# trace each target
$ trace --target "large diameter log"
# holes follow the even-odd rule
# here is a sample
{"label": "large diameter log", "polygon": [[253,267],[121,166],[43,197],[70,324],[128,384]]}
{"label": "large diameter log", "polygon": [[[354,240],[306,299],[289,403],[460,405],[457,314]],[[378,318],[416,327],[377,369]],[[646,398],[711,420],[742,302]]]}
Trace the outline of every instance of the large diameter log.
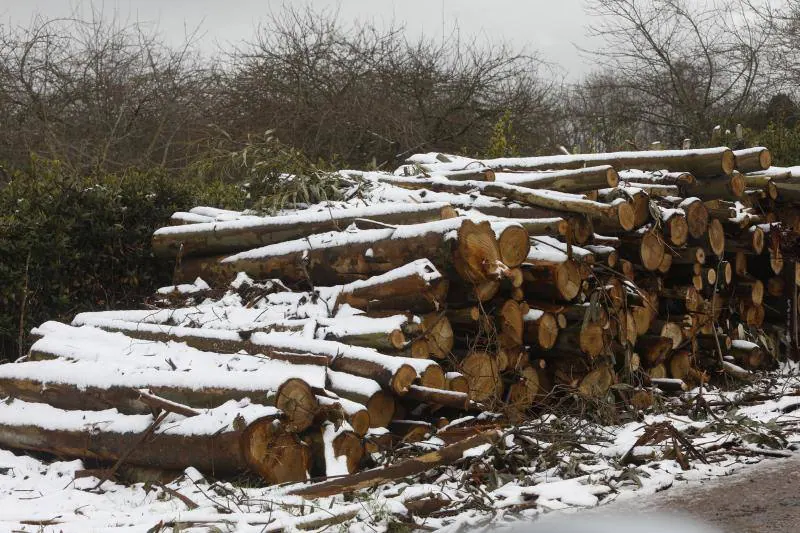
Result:
{"label": "large diameter log", "polygon": [[356,433],[344,427],[337,428],[333,422],[327,421],[322,423],[320,427],[315,427],[304,436],[304,440],[309,444],[312,454],[311,474],[315,476],[333,477],[351,474],[357,471],[364,453],[363,443]]}
{"label": "large diameter log", "polygon": [[236,342],[226,336],[237,332],[224,332],[213,330],[154,324],[134,323],[117,320],[110,320],[103,324],[96,324],[108,331],[120,331],[133,338],[144,338],[154,340],[176,340],[190,344],[194,342],[208,342],[209,337],[223,338],[225,344],[216,344],[219,353],[236,353],[243,350],[249,353],[281,358],[285,354],[290,354],[294,361],[320,361],[327,362],[331,369],[345,372],[375,380],[383,386],[402,396],[417,377],[417,367],[438,366],[434,362],[382,354],[373,349],[348,345],[333,341],[307,339],[279,332],[269,333],[254,333],[246,340]]}
{"label": "large diameter log", "polygon": [[389,224],[411,224],[432,221],[452,216],[453,211],[448,204],[440,203],[419,204],[403,203],[392,203],[346,209],[325,209],[289,215],[223,222],[205,223],[161,228],[154,233],[152,243],[154,254],[165,256],[175,256],[212,255],[249,249],[296,239],[317,233],[345,228],[358,219],[369,219]]}
{"label": "large diameter log", "polygon": [[369,414],[369,421],[370,427],[385,427],[394,416],[396,407],[394,396],[381,388],[379,384],[373,380],[328,369],[327,374],[327,389],[344,398],[365,406]]}
{"label": "large diameter log", "polygon": [[284,413],[287,427],[294,431],[303,431],[311,425],[320,406],[310,386],[300,378],[288,378],[274,391],[262,389],[254,373],[228,371],[209,376],[204,372],[180,372],[145,369],[119,369],[106,375],[95,373],[97,363],[54,361],[34,361],[0,366],[0,394],[16,397],[30,402],[43,403],[63,409],[94,410],[114,408],[125,414],[145,414],[152,411],[150,403],[143,400],[139,390],[143,389],[169,401],[207,408],[218,407],[230,401],[248,398],[254,402],[277,407]]}
{"label": "large diameter log", "polygon": [[668,356],[672,350],[673,342],[671,338],[650,335],[646,335],[638,338],[636,349],[636,353],[638,353],[642,364],[648,368],[653,367],[665,362]]}
{"label": "large diameter log", "polygon": [[365,280],[359,280],[340,287],[336,298],[334,311],[343,303],[364,311],[403,310],[415,313],[425,313],[441,310],[446,300],[448,281],[428,259],[419,259],[405,265]]}
{"label": "large diameter log", "polygon": [[610,187],[616,187],[620,178],[616,170],[608,165],[604,165],[563,171],[547,172],[505,173],[496,173],[496,180],[500,182],[535,189],[546,189],[571,193],[578,193]]}
{"label": "large diameter log", "polygon": [[67,411],[40,404],[32,404],[19,400],[11,400],[0,404],[0,442],[4,447],[50,453],[62,457],[71,457],[111,463],[123,457],[127,464],[167,470],[182,470],[190,466],[217,477],[237,474],[253,469],[269,483],[306,480],[310,457],[309,451],[293,434],[285,432],[277,421],[273,408],[257,406],[238,408],[233,404],[189,418],[169,414],[158,427],[153,427],[156,418],[150,415],[122,415],[114,410],[96,411]]}
{"label": "large diameter log", "polygon": [[499,374],[498,366],[494,357],[487,353],[482,351],[472,351],[460,362],[459,367],[460,371],[467,380],[469,384],[469,398],[477,402],[483,402],[495,399],[502,385]]}
{"label": "large diameter log", "polygon": [[696,197],[683,199],[677,206],[685,212],[688,226],[689,235],[693,238],[697,239],[702,237],[707,231],[709,220],[709,216],[707,208],[701,199]]}
{"label": "large diameter log", "polygon": [[742,198],[746,189],[746,183],[742,173],[735,172],[731,175],[726,175],[697,181],[693,186],[685,188],[688,195],[698,197],[705,200],[716,200],[721,199],[734,201]]}
{"label": "large diameter log", "polygon": [[602,326],[598,324],[587,322],[582,325],[568,326],[567,328],[560,331],[556,342],[553,349],[553,355],[567,354],[585,356],[592,358],[601,354],[605,347],[606,340]]}
{"label": "large diameter log", "polygon": [[556,317],[551,313],[536,309],[531,309],[523,318],[524,323],[523,338],[524,342],[537,348],[543,350],[549,350],[555,345],[559,332],[559,328]]}
{"label": "large diameter log", "polygon": [[360,472],[347,477],[327,481],[313,485],[292,489],[289,494],[310,498],[325,497],[367,488],[422,473],[439,466],[460,460],[466,451],[486,444],[495,444],[502,434],[496,430],[491,430],[468,438],[421,456],[392,464],[387,466]]}
{"label": "large diameter log", "polygon": [[519,266],[526,258],[530,249],[530,235],[526,228],[521,224],[515,223],[512,221],[505,221],[501,223],[493,223],[492,226],[496,233],[497,239],[497,245],[501,261],[509,268],[514,268]]}
{"label": "large diameter log", "polygon": [[618,170],[627,169],[636,169],[648,171],[668,170],[689,172],[700,178],[732,173],[736,167],[736,159],[731,149],[721,147],[717,148],[686,150],[638,151],[566,155],[522,158],[501,158],[482,161],[488,168],[520,171],[570,169],[574,169],[599,165],[610,165]]}
{"label": "large diameter log", "polygon": [[688,241],[689,235],[689,228],[686,215],[682,209],[674,209],[658,208],[665,237],[667,237],[672,245],[677,246],[682,246]]}
{"label": "large diameter log", "polygon": [[633,229],[633,214],[629,205],[624,202],[612,204],[606,204],[593,201],[583,196],[546,190],[536,190],[509,184],[478,182],[450,182],[446,180],[429,179],[421,180],[411,180],[390,176],[380,177],[380,181],[393,184],[400,187],[412,189],[427,189],[439,192],[470,193],[476,190],[484,195],[513,201],[533,206],[556,210],[562,212],[579,213],[618,224],[624,229]]}
{"label": "large diameter log", "polygon": [[500,278],[506,269],[500,260],[495,236],[488,222],[475,223],[468,219],[457,218],[430,223],[352,232],[341,232],[313,235],[305,239],[281,243],[243,252],[223,259],[216,265],[211,265],[211,275],[218,277],[241,271],[257,279],[278,278],[291,283],[311,281],[315,284],[334,284],[353,281],[376,274],[384,273],[416,259],[427,258],[438,268],[455,268],[467,281],[474,283]]}
{"label": "large diameter log", "polygon": [[656,231],[646,231],[642,233],[622,236],[623,244],[621,250],[628,258],[636,258],[638,263],[647,270],[652,272],[658,270],[665,254],[665,246],[661,235]]}
{"label": "large diameter log", "polygon": [[[529,262],[522,265],[524,283],[523,287],[527,295],[536,298],[545,298],[562,301],[570,301],[576,298],[581,289],[582,276],[580,269],[575,261],[568,260],[559,263],[549,264],[545,261]],[[537,259],[534,257],[528,257],[532,261]]]}
{"label": "large diameter log", "polygon": [[470,398],[468,393],[433,388],[416,385],[412,385],[405,397],[420,402],[449,407],[461,410],[468,410],[472,405]]}
{"label": "large diameter log", "polygon": [[772,163],[772,159],[769,149],[762,147],[756,147],[733,151],[736,159],[736,169],[742,173],[756,172],[769,169]]}
{"label": "large diameter log", "polygon": [[508,387],[505,401],[510,408],[519,411],[523,411],[530,408],[541,392],[538,372],[533,367],[526,367],[519,370],[512,383]]}

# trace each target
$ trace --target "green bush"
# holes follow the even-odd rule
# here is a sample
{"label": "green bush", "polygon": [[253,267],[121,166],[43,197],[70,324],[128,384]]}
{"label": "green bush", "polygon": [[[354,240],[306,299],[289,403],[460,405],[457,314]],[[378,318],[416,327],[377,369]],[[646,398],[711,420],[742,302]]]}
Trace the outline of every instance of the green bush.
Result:
{"label": "green bush", "polygon": [[76,312],[137,305],[157,287],[171,282],[172,264],[152,256],[149,239],[154,229],[166,223],[172,212],[203,204],[237,209],[243,207],[244,195],[238,187],[211,179],[176,179],[159,170],[143,171],[132,170],[118,174],[77,175],[56,161],[33,159],[27,168],[8,171],[7,183],[0,185],[0,359],[13,359],[26,349],[29,328],[49,319],[70,319]]}
{"label": "green bush", "polygon": [[751,145],[756,146],[763,146],[768,147],[773,158],[773,165],[780,166],[792,166],[800,164],[800,125],[792,127],[781,124],[770,123],[764,130],[751,133],[752,138]]}

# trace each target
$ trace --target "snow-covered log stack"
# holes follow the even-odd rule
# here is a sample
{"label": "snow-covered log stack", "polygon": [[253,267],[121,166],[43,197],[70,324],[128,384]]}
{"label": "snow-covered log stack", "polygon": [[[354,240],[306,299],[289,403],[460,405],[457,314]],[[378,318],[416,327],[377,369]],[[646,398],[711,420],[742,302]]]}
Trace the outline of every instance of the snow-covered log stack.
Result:
{"label": "snow-covered log stack", "polygon": [[429,437],[471,409],[509,423],[564,396],[645,406],[656,390],[681,391],[721,377],[741,379],[772,364],[787,347],[793,354],[798,342],[796,236],[800,226],[800,169],[772,167],[768,149],[629,152],[481,160],[434,153],[414,155],[394,173],[341,171],[359,182],[359,201],[332,203],[269,217],[203,207],[176,214],[153,238],[154,253],[173,260],[177,285],[159,290],[152,309],[82,313],[69,325],[48,322],[33,331],[39,338],[24,361],[0,366],[0,393],[15,399],[0,405],[0,445],[163,469],[178,469],[191,465],[223,476],[248,469],[273,483],[352,473],[366,465],[365,453]]}

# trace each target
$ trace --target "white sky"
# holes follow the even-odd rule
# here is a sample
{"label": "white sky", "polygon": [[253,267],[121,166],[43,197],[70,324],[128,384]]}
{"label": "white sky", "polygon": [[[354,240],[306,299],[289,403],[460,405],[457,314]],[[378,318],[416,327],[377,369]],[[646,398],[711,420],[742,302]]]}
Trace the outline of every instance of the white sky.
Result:
{"label": "white sky", "polygon": [[[575,45],[590,49],[594,43],[587,35],[586,25],[593,19],[585,12],[586,0],[304,0],[316,8],[338,9],[342,20],[349,22],[358,19],[388,25],[392,22],[404,24],[410,35],[440,36],[448,33],[457,23],[463,35],[488,39],[492,41],[505,40],[515,47],[538,53],[544,60],[561,65],[569,78],[574,79],[591,70],[591,63],[582,57]],[[70,0],[1,0],[0,5],[0,23],[26,25],[37,12],[47,18],[68,16],[77,11],[88,12],[93,5],[108,15],[127,22],[138,21],[155,24],[162,35],[179,42],[188,30],[199,28],[201,37],[199,46],[210,51],[251,36],[255,26],[269,13],[293,2],[286,0],[98,0],[92,3]]]}

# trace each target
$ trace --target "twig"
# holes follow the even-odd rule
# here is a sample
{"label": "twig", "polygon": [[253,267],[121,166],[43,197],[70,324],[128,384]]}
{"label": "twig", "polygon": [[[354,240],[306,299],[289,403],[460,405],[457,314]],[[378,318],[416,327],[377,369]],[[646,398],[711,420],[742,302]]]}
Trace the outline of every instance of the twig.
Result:
{"label": "twig", "polygon": [[18,357],[22,358],[25,354],[24,340],[25,336],[25,317],[28,294],[29,280],[29,269],[31,257],[31,252],[29,249],[25,266],[24,282],[21,302],[20,307],[19,330],[18,335]]}
{"label": "twig", "polygon": [[169,411],[163,411],[139,437],[119,458],[111,468],[105,471],[99,481],[92,490],[96,490],[108,479],[114,475],[121,466],[130,456],[156,429],[168,415]]}

